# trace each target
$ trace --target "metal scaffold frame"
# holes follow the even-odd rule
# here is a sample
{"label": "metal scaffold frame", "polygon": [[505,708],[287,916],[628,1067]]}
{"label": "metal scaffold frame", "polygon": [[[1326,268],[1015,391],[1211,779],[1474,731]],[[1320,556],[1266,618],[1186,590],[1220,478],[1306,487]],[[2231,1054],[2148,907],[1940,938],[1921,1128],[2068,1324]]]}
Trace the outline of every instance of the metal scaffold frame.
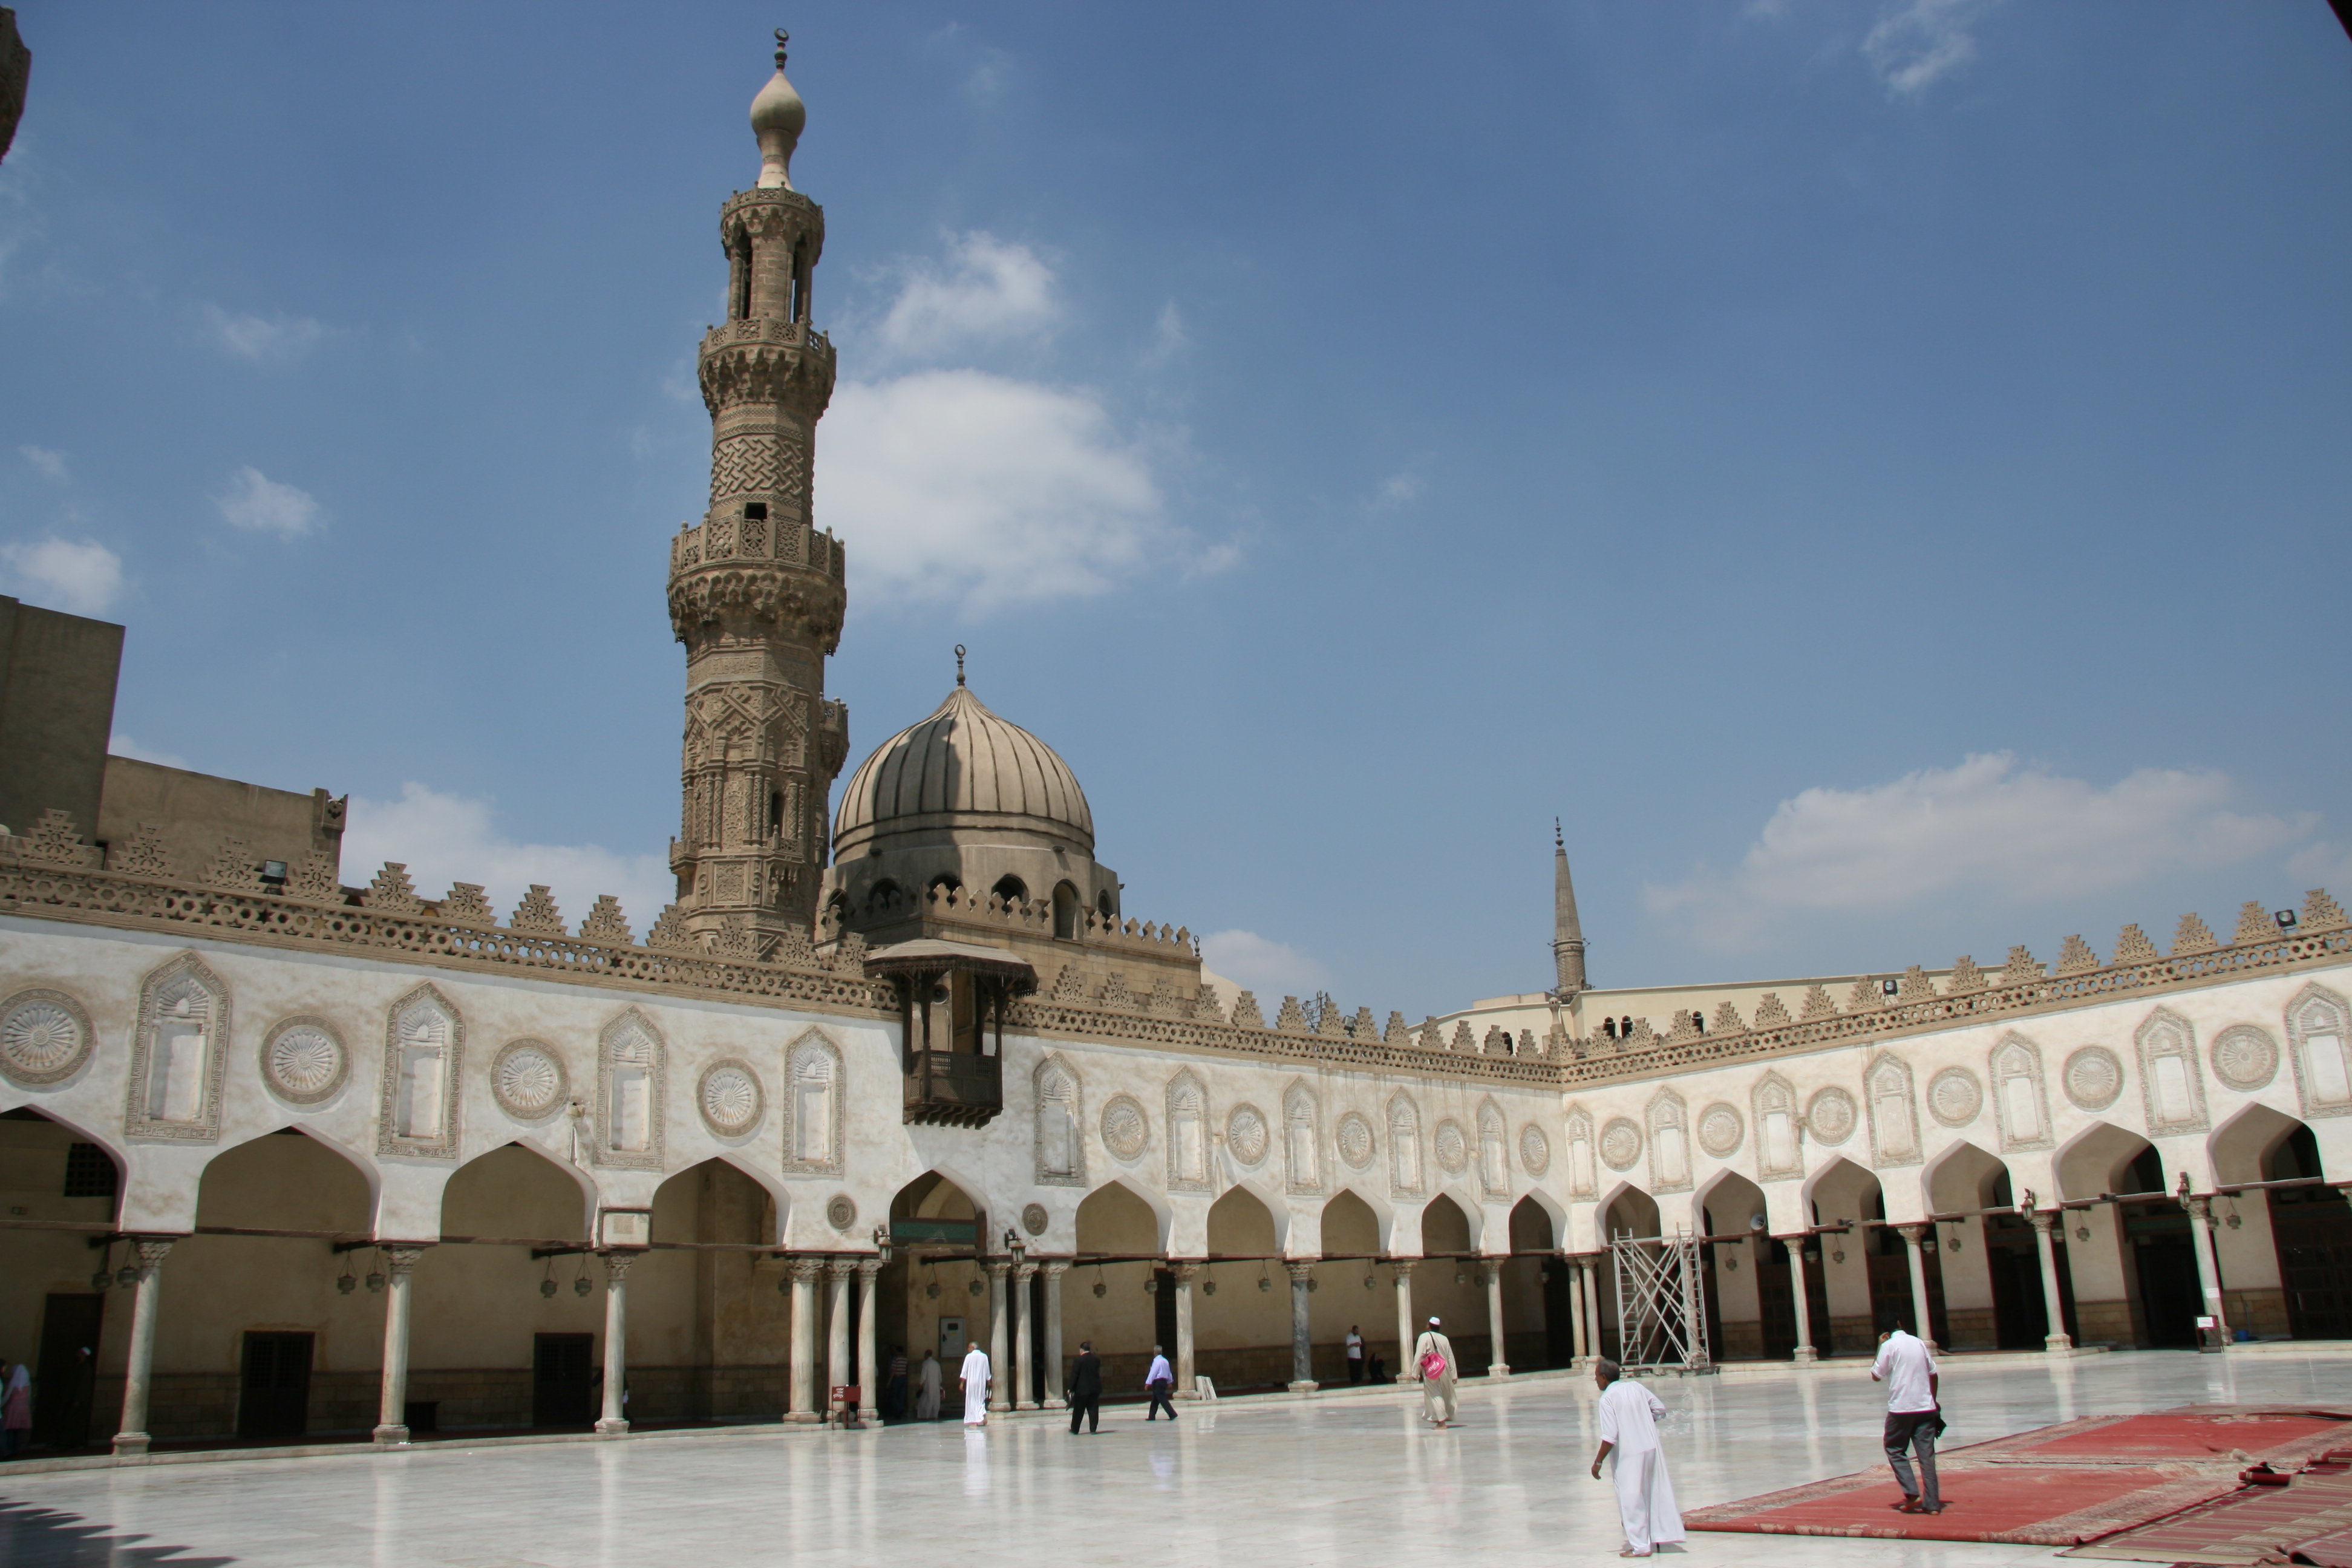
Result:
{"label": "metal scaffold frame", "polygon": [[1685,1232],[1673,1237],[1636,1237],[1621,1234],[1610,1241],[1616,1288],[1621,1365],[1629,1370],[1706,1374],[1717,1371],[1710,1353],[1699,1241]]}

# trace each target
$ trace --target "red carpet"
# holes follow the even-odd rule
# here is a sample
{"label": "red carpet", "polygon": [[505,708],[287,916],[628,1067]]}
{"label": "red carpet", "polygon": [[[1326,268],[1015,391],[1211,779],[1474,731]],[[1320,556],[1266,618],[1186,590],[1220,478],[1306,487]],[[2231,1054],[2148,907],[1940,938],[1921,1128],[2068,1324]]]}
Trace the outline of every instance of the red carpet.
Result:
{"label": "red carpet", "polygon": [[1693,1530],[1968,1541],[2074,1546],[2159,1521],[2241,1491],[2241,1472],[2258,1460],[2289,1470],[2326,1450],[2352,1443],[2352,1414],[2293,1407],[2199,1405],[2158,1413],[2089,1417],[1942,1452],[1937,1460],[1945,1512],[1932,1517],[1894,1512],[1900,1495],[1887,1466],[1693,1511],[1685,1519]]}

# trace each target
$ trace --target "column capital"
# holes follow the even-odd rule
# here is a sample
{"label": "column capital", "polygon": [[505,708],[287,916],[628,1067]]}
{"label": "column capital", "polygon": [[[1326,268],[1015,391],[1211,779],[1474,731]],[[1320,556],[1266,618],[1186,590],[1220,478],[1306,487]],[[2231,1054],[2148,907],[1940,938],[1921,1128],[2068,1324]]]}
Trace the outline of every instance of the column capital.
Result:
{"label": "column capital", "polygon": [[386,1245],[383,1249],[391,1272],[395,1276],[403,1276],[412,1273],[431,1244],[408,1243]]}
{"label": "column capital", "polygon": [[825,1259],[826,1272],[835,1279],[847,1279],[856,1273],[858,1259],[847,1257],[835,1257]]}
{"label": "column capital", "polygon": [[1037,1266],[1048,1279],[1057,1279],[1073,1267],[1073,1260],[1068,1258],[1046,1258],[1040,1260]]}
{"label": "column capital", "polygon": [[1304,1282],[1311,1278],[1313,1268],[1320,1261],[1319,1258],[1292,1258],[1284,1260],[1286,1269],[1294,1282]]}
{"label": "column capital", "polygon": [[862,1280],[870,1283],[877,1276],[884,1264],[878,1256],[859,1258],[856,1260],[856,1268]]}
{"label": "column capital", "polygon": [[1006,1278],[1013,1266],[1009,1259],[1002,1258],[987,1258],[982,1260],[982,1267],[984,1272],[994,1280],[1002,1281]]}
{"label": "column capital", "polygon": [[157,1269],[162,1266],[178,1237],[140,1237],[134,1243],[139,1268],[144,1270]]}
{"label": "column capital", "polygon": [[2051,1235],[2060,1217],[2060,1210],[2037,1210],[2028,1211],[2025,1216],[2032,1228],[2045,1236]]}
{"label": "column capital", "polygon": [[1013,1274],[1014,1279],[1021,1281],[1025,1281],[1034,1277],[1042,1267],[1039,1262],[1024,1260],[1013,1264]]}
{"label": "column capital", "polygon": [[639,1255],[634,1251],[625,1252],[607,1252],[601,1255],[608,1277],[608,1286],[616,1286],[625,1282],[630,1270]]}
{"label": "column capital", "polygon": [[2199,1221],[2210,1225],[2211,1195],[2189,1194],[2183,1198],[2184,1206]]}
{"label": "column capital", "polygon": [[1201,1261],[1171,1259],[1165,1263],[1166,1269],[1175,1279],[1181,1288],[1189,1289],[1190,1281],[1201,1272],[1203,1265]]}
{"label": "column capital", "polygon": [[826,1259],[821,1256],[796,1255],[788,1258],[787,1268],[790,1277],[796,1284],[815,1282],[822,1278],[825,1270]]}
{"label": "column capital", "polygon": [[1910,1247],[1919,1247],[1923,1237],[1931,1227],[1927,1223],[1901,1223],[1894,1226]]}
{"label": "column capital", "polygon": [[1410,1279],[1417,1263],[1423,1260],[1416,1258],[1391,1258],[1388,1260],[1399,1279]]}

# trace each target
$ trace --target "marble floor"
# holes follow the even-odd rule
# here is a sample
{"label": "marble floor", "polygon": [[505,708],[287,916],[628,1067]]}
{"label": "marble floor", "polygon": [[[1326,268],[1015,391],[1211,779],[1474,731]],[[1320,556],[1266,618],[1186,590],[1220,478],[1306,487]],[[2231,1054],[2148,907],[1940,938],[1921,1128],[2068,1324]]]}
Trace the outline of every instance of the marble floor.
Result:
{"label": "marble floor", "polygon": [[[1119,1406],[1096,1436],[1072,1437],[1059,1422],[1024,1418],[971,1433],[951,1425],[860,1432],[656,1436],[622,1442],[467,1448],[454,1443],[404,1453],[245,1460],[71,1472],[0,1474],[0,1563],[11,1568],[93,1564],[448,1565],[452,1568],[698,1568],[768,1563],[849,1568],[915,1560],[987,1565],[1112,1564],[1360,1565],[1458,1560],[1471,1552],[1495,1565],[1614,1559],[1618,1538],[1610,1491],[1585,1475],[1594,1444],[1591,1384],[1549,1380],[1465,1392],[1459,1425],[1441,1434],[1420,1424],[1417,1397],[1191,1405],[1173,1426]],[[1669,1466],[1685,1507],[1724,1500],[1873,1464],[1884,1397],[1859,1364],[1809,1374],[1660,1382]],[[1979,1440],[2060,1419],[2200,1402],[2335,1401],[2352,1395],[2352,1353],[2214,1355],[2139,1352],[2026,1368],[1953,1366],[1944,1381],[1951,1445]],[[1681,1560],[1777,1568],[1888,1564],[1976,1568],[2052,1559],[2042,1548],[1697,1533]]]}

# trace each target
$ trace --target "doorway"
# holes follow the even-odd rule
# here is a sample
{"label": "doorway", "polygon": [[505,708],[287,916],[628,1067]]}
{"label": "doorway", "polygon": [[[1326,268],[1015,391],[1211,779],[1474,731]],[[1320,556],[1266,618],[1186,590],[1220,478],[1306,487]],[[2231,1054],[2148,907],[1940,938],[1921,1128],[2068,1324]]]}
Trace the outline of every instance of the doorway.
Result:
{"label": "doorway", "polygon": [[97,1356],[103,1315],[103,1297],[93,1293],[58,1293],[47,1296],[38,1351],[31,1443],[61,1450],[85,1447],[89,1439]]}
{"label": "doorway", "polygon": [[[1763,1354],[1769,1359],[1792,1360],[1797,1342],[1797,1325],[1787,1242],[1775,1237],[1758,1249],[1761,1258],[1757,1278]],[[1809,1322],[1817,1356],[1825,1357],[1832,1353],[1826,1281],[1821,1260],[1818,1238],[1806,1238],[1804,1260]]]}
{"label": "doorway", "polygon": [[594,1337],[592,1333],[541,1333],[534,1334],[534,1370],[531,1425],[541,1427],[585,1427],[596,1417]]}
{"label": "doorway", "polygon": [[314,1341],[310,1332],[248,1331],[244,1336],[241,1389],[236,1430],[241,1438],[273,1438],[302,1436],[307,1430],[307,1412]]}

